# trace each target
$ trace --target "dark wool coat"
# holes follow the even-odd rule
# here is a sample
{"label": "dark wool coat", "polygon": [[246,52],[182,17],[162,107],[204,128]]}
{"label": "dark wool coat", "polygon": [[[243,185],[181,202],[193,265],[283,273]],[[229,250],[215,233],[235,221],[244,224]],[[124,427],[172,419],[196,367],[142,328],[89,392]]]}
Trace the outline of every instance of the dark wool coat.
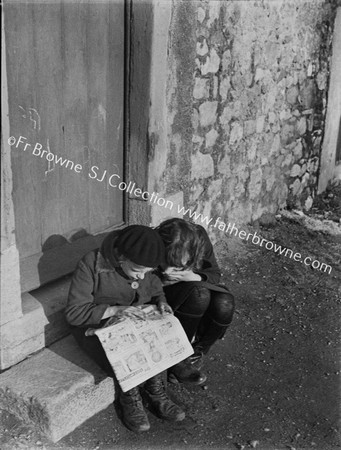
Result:
{"label": "dark wool coat", "polygon": [[132,279],[128,278],[120,268],[119,262],[113,257],[111,252],[110,260],[103,255],[108,255],[113,244],[113,240],[110,242],[106,239],[100,249],[92,251],[83,257],[79,263],[73,275],[66,308],[65,313],[67,321],[70,325],[79,327],[100,326],[103,315],[108,306],[135,306],[148,303],[155,304],[161,300],[166,302],[166,300],[160,279],[154,274],[150,272],[146,273],[144,280],[138,280],[139,287],[136,289],[132,289]]}

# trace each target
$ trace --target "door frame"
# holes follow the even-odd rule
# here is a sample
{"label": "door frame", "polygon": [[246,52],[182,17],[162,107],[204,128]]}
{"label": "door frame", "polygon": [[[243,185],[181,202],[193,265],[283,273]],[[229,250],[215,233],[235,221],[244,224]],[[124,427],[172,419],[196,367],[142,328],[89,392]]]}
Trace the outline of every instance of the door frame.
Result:
{"label": "door frame", "polygon": [[327,110],[323,142],[322,147],[320,166],[318,185],[318,193],[324,192],[329,183],[335,179],[341,179],[341,163],[336,164],[336,155],[341,113],[341,79],[340,75],[341,71],[341,5],[337,8],[334,26],[334,33],[332,47],[332,54],[330,70],[330,77]]}

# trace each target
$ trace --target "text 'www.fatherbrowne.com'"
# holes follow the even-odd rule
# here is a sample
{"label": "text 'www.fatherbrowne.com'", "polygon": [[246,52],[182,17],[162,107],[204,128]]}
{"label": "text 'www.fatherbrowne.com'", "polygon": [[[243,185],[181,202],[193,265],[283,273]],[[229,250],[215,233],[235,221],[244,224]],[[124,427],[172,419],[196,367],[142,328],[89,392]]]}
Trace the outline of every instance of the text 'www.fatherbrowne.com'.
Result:
{"label": "text 'www.fatherbrowne.com'", "polygon": [[[256,233],[248,233],[244,230],[238,229],[235,223],[226,223],[222,221],[220,217],[215,219],[204,215],[194,210],[177,205],[177,214],[190,219],[205,226],[217,229],[232,236],[234,235],[242,240],[250,241],[252,244],[257,245],[275,253],[292,259],[316,270],[331,273],[332,267],[325,263],[307,256],[307,257],[302,256],[299,252],[294,253],[291,249],[284,247],[262,237]],[[100,170],[98,166],[92,165],[88,171],[88,177],[98,182],[106,181],[109,187],[118,189],[126,192],[134,196],[172,211],[174,211],[174,202],[164,198],[157,192],[151,192],[138,188],[135,182],[130,181],[127,183],[121,180],[120,174],[115,173],[111,173],[106,170]],[[22,136],[18,138],[11,136],[8,140],[8,144],[25,152],[31,152],[33,156],[46,160],[51,164],[71,170],[77,173],[84,172],[83,165],[57,155],[53,153],[49,149],[44,149],[41,143],[37,143],[34,145],[29,144],[26,137]]]}

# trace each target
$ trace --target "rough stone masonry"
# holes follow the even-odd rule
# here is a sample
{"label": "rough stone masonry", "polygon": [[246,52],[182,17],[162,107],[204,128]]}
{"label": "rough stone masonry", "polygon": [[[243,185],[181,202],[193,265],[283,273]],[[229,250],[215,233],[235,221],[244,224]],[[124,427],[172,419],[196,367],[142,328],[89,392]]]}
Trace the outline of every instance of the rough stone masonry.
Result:
{"label": "rough stone masonry", "polygon": [[182,191],[185,205],[208,216],[236,220],[241,224],[257,219],[265,213],[274,213],[281,207],[288,205],[309,210],[316,190],[327,98],[330,56],[335,10],[333,3],[328,1],[208,1],[202,0],[194,2],[176,2],[173,7],[169,38],[167,97],[168,119],[166,125],[168,146],[162,167],[158,167],[157,173],[151,173],[155,190],[167,196]]}

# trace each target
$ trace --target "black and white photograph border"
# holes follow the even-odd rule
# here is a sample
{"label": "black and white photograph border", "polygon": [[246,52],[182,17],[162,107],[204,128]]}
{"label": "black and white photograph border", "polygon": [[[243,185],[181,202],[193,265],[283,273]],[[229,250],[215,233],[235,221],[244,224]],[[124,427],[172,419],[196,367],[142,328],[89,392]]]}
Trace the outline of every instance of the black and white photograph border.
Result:
{"label": "black and white photograph border", "polygon": [[[136,450],[181,449],[340,450],[341,171],[341,0],[2,0],[1,105],[1,288],[0,311],[0,446],[4,449]],[[69,318],[71,290],[86,255],[102,255],[107,241],[131,229],[158,239],[168,219],[199,235],[180,250],[188,259],[197,247],[194,264],[180,258],[182,268],[172,273],[164,239],[166,262],[148,275],[144,268],[137,282],[128,277],[132,261],[126,259],[96,268],[104,278],[112,270],[134,290],[134,302],[139,301],[141,281],[155,276],[194,349],[207,330],[213,330],[207,317],[219,302],[219,290],[234,300],[233,318],[200,358],[200,382],[190,383],[170,369],[162,374],[163,391],[182,413],[174,422],[159,417],[141,388],[141,399],[150,429],[137,433],[127,427],[117,381],[80,347]],[[193,311],[195,304],[183,322],[180,301],[190,283],[211,295],[205,314],[198,320]],[[92,290],[94,302],[106,319],[129,303],[100,300]],[[145,261],[155,255],[151,241],[142,248],[141,240],[134,247],[134,257]],[[140,269],[150,266],[133,259]],[[219,276],[212,284],[210,270]],[[84,340],[98,339],[85,333]],[[112,286],[113,298],[119,287]]]}

